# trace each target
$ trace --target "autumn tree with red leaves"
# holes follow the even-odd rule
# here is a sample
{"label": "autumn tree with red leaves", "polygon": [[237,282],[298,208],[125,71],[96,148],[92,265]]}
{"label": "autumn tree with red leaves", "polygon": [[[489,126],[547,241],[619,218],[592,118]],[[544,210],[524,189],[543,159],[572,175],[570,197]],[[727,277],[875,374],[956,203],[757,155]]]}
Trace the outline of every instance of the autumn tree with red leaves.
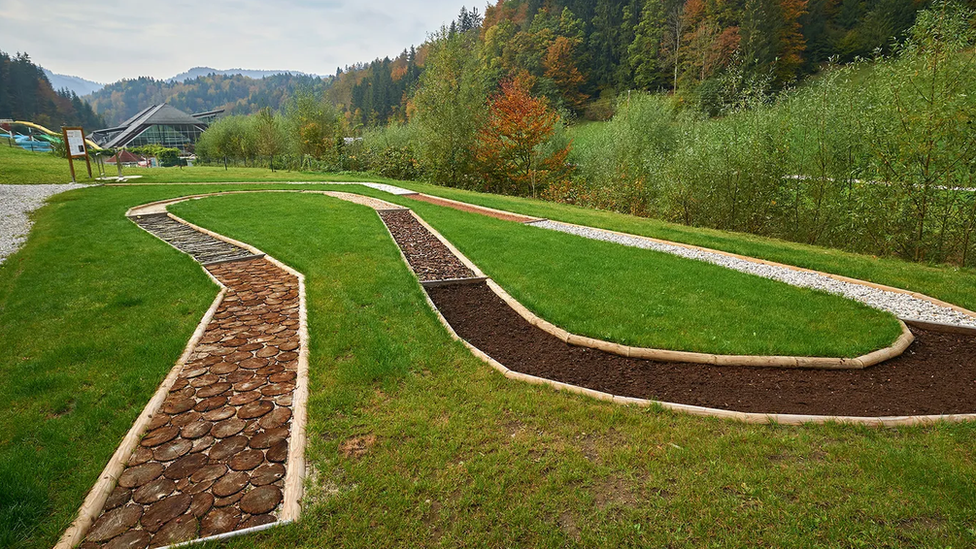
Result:
{"label": "autumn tree with red leaves", "polygon": [[530,75],[524,73],[502,83],[500,92],[490,99],[488,119],[479,133],[475,154],[487,191],[498,193],[537,196],[537,192],[554,183],[561,182],[568,178],[569,170],[566,161],[571,145],[548,147],[553,136],[559,117],[544,98],[533,97],[530,92],[534,83]]}

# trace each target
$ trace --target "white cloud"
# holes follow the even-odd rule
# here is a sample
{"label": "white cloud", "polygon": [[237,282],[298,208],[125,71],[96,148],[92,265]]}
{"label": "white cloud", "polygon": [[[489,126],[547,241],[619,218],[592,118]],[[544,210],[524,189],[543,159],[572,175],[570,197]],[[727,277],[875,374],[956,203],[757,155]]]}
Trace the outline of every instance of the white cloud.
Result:
{"label": "white cloud", "polygon": [[455,17],[465,0],[389,0],[367,1],[343,0],[223,0],[196,2],[187,0],[143,1],[104,0],[96,4],[62,0],[0,0],[0,50],[10,53],[27,51],[35,63],[58,73],[74,75],[102,82],[145,76],[167,78],[197,65],[218,68],[285,69],[328,75],[338,67],[397,54],[412,45],[420,45],[428,34]]}

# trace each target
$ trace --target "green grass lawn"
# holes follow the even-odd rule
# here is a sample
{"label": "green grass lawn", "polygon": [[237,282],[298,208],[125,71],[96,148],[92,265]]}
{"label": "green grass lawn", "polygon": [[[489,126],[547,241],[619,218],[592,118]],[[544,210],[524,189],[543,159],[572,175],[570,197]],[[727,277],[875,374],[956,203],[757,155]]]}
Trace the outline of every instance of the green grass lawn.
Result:
{"label": "green grass lawn", "polygon": [[[370,181],[390,183],[433,195],[530,215],[690,244],[852,277],[920,292],[976,311],[976,270],[912,263],[894,259],[878,258],[751,235],[684,226],[663,221],[536,200],[479,193],[416,182],[404,182],[360,174],[319,174],[283,171],[272,172],[265,168],[232,168],[226,171],[221,167],[192,167],[194,168],[127,169],[126,174],[145,175],[136,182],[144,183],[265,181]],[[0,184],[21,183],[63,183],[70,179],[65,161],[48,155],[0,147]]]}
{"label": "green grass lawn", "polygon": [[861,279],[919,292],[976,311],[976,270],[970,268],[962,269],[950,266],[913,263],[896,259],[879,258],[752,235],[685,226],[657,220],[530,199],[480,193],[414,182],[399,182],[398,185],[425,193],[517,213],[701,246],[748,256]]}
{"label": "green grass lawn", "polygon": [[390,199],[410,206],[523,304],[543,318],[574,333],[635,346],[724,354],[854,357],[887,346],[901,334],[901,327],[893,316],[840,297],[804,289],[659,252],[626,247],[458,211],[408,199]]}
{"label": "green grass lawn", "polygon": [[[58,158],[50,153],[31,152],[23,149],[18,146],[9,147],[6,139],[0,139],[0,184],[62,184],[71,182],[71,176],[67,160]],[[75,167],[80,178],[79,181],[85,181],[87,177],[87,172],[83,163]]]}
{"label": "green grass lawn", "polygon": [[[754,426],[612,405],[506,380],[450,339],[426,305],[422,293],[376,215],[366,208],[319,195],[231,195],[177,205],[188,220],[253,244],[307,274],[310,319],[309,495],[303,520],[297,525],[228,542],[232,547],[575,546],[630,546],[962,547],[976,544],[972,449],[976,440],[976,426],[959,425],[883,430],[836,426]],[[86,188],[60,197],[36,215],[37,227],[23,249],[0,268],[0,537],[2,547],[50,547],[69,522],[117,444],[177,357],[216,291],[197,264],[123,219],[126,208],[152,200],[199,192],[199,187]],[[357,457],[341,451],[350,439],[360,439],[367,452]]]}

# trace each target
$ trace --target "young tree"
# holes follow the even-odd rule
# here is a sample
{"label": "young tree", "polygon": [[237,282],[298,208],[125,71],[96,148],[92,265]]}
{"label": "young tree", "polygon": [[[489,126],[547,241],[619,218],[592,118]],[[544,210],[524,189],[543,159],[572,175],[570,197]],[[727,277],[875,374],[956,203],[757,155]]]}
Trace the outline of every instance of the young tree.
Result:
{"label": "young tree", "polygon": [[449,29],[443,28],[430,44],[424,73],[412,102],[411,122],[416,124],[420,141],[420,155],[426,173],[435,183],[454,186],[467,186],[474,171],[472,150],[482,123],[486,95],[484,79],[477,51],[477,36],[472,33],[450,33]]}
{"label": "young tree", "polygon": [[558,117],[545,100],[533,97],[530,93],[533,83],[531,77],[524,73],[513,79],[502,83],[500,92],[490,100],[488,120],[479,133],[476,154],[488,191],[513,194],[537,196],[539,189],[563,180],[569,175],[566,160],[570,149],[570,145],[550,151],[545,151],[545,144],[553,136]]}
{"label": "young tree", "polygon": [[274,156],[281,154],[285,147],[284,142],[285,138],[280,118],[272,111],[270,107],[266,107],[260,111],[256,117],[256,133],[257,149],[259,154],[270,157],[270,167],[274,172]]}

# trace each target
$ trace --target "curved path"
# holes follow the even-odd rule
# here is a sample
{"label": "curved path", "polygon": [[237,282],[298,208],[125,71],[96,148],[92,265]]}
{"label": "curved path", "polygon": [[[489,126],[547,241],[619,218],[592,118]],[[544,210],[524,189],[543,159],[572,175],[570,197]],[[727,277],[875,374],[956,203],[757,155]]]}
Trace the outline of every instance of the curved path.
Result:
{"label": "curved path", "polygon": [[[127,436],[85,502],[78,518],[56,547],[110,548],[159,546],[250,532],[295,520],[299,516],[303,472],[305,405],[307,397],[307,334],[303,276],[248,245],[192,225],[166,212],[166,206],[192,197],[184,197],[135,208],[128,213],[135,223],[179,249],[194,256],[222,288],[181,358]],[[943,412],[976,410],[976,378],[973,364],[923,372],[908,354],[867,370],[815,370],[673,363],[626,357],[574,345],[534,326],[517,313],[478,269],[410,210],[387,202],[350,193],[314,191],[375,208],[427,292],[430,304],[450,333],[508,378],[541,384],[610,401],[755,422],[801,423],[834,421],[876,425],[894,425],[973,420],[976,414]],[[749,398],[749,390],[765,383],[782,397],[774,410],[802,409],[817,391],[823,402],[839,404],[840,413],[818,415],[727,410]],[[976,353],[976,337],[957,336],[955,343],[925,334],[911,355],[934,353],[948,344]],[[605,379],[614,377],[626,380],[652,380],[649,396],[631,394]],[[885,402],[885,388],[899,386],[915,389],[907,402]],[[701,405],[691,404],[705,387],[725,388],[725,394]],[[874,411],[894,410],[896,415],[843,413],[845,406]],[[667,394],[684,403],[669,403],[656,396],[661,387],[678,387]],[[897,410],[931,410],[938,411],[914,416]],[[951,362],[953,349],[942,357]]]}

